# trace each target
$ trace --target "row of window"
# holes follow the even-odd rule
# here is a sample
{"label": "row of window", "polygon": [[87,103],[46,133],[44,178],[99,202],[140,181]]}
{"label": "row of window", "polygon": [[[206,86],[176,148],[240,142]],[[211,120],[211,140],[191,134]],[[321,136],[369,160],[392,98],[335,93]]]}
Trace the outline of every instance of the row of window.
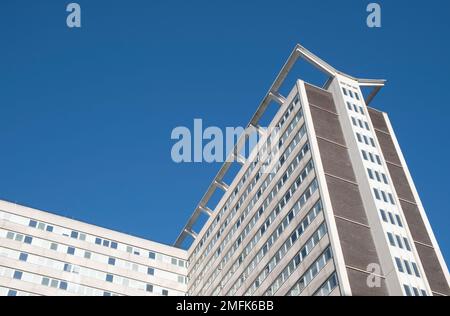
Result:
{"label": "row of window", "polygon": [[30,227],[71,238],[111,248],[141,256],[147,256],[152,259],[153,258],[157,260],[173,264],[182,267],[187,267],[187,262],[184,260],[147,250],[134,247],[91,235],[59,226],[47,224],[47,223],[15,214],[13,214],[0,210],[0,218],[18,224]]}
{"label": "row of window", "polygon": [[405,284],[403,286],[407,297],[408,296],[427,296],[427,294],[425,290],[421,289],[419,291],[419,289],[415,287],[411,287]]}
{"label": "row of window", "polygon": [[395,214],[395,215],[392,213],[388,211],[384,211],[383,209],[380,209],[380,214],[383,221],[387,223],[391,223],[392,225],[396,225],[400,227],[403,227],[403,224],[401,220],[399,215]]}
{"label": "row of window", "polygon": [[337,273],[333,273],[331,277],[326,281],[325,281],[323,285],[321,285],[317,291],[312,295],[314,296],[328,296],[338,285]]}
{"label": "row of window", "polygon": [[287,294],[287,296],[298,296],[310,283],[318,274],[327,263],[331,260],[333,256],[331,248],[329,246],[309,268],[296,283]]}
{"label": "row of window", "polygon": [[14,289],[3,287],[0,286],[0,297],[3,296],[36,296],[36,295],[31,293]]}
{"label": "row of window", "polygon": [[[240,180],[232,194],[225,203],[219,212],[214,221],[210,226],[194,250],[193,255],[196,256],[201,249],[208,238],[215,228],[219,222],[221,217],[222,217],[237,195],[239,191],[251,174],[256,166],[258,162],[254,160],[250,165]],[[290,105],[284,114],[281,120],[277,123],[277,127],[280,129],[286,124],[287,119],[294,110],[298,102],[298,96]],[[194,267],[193,270],[194,271],[199,267]],[[264,144],[267,145],[267,142]],[[298,113],[302,114],[301,112]]]}
{"label": "row of window", "polygon": [[[107,256],[102,254],[81,249],[70,246],[59,244],[35,237],[28,236],[24,236],[21,234],[8,231],[5,237],[12,240],[21,241],[38,246],[43,248],[50,249],[55,251],[67,253],[67,254],[98,262],[116,266],[121,268],[151,275],[155,275],[155,270],[154,268],[120,259]],[[171,272],[158,269],[158,276],[168,280],[172,280],[184,284],[188,281],[186,277]],[[6,232],[0,230],[1,236]]]}
{"label": "row of window", "polygon": [[358,106],[354,104],[352,104],[349,102],[347,102],[347,106],[348,110],[353,111],[362,115],[365,115],[364,110],[362,106]]}
{"label": "row of window", "polygon": [[358,141],[367,145],[371,146],[375,148],[376,147],[374,139],[365,135],[359,134],[361,133],[356,132],[356,136]]}
{"label": "row of window", "polygon": [[375,171],[377,170],[372,170],[371,168],[367,168],[367,170],[369,177],[371,180],[375,180],[381,183],[389,184],[386,174],[385,174],[381,172]]}
{"label": "row of window", "polygon": [[[230,249],[222,259],[220,265],[220,269],[216,269],[208,279],[202,290],[203,292],[208,288],[219,273],[219,270],[223,268],[228,261],[239,247],[244,239],[250,232],[269,205],[274,197],[294,171],[309,151],[309,146],[307,142],[300,152],[288,168],[286,172],[278,184],[279,186],[275,187],[273,191],[266,199],[239,236],[237,238]],[[300,186],[313,169],[313,163],[311,159],[298,177],[296,181],[280,201],[274,208],[266,221],[259,229],[259,236],[255,236],[254,239],[259,239],[264,233],[270,224],[271,223],[271,219],[278,215],[283,207],[285,206],[299,186]],[[230,232],[225,240],[232,236],[242,222],[240,217],[238,222]],[[221,247],[217,250],[220,251]],[[247,251],[248,246],[246,248]]]}
{"label": "row of window", "polygon": [[356,119],[355,117],[351,116],[352,123],[355,127],[359,127],[368,131],[370,131],[370,129],[369,125],[367,121],[364,121],[360,119]]}
{"label": "row of window", "polygon": [[395,205],[395,202],[393,197],[391,193],[386,192],[380,189],[374,188],[373,187],[374,194],[376,199],[381,201],[381,200],[385,202],[385,203],[389,203],[393,205]]}
{"label": "row of window", "polygon": [[417,266],[415,262],[408,262],[410,261],[404,259],[403,262],[400,258],[396,257],[395,256],[395,260],[397,267],[398,271],[402,273],[406,273],[410,275],[414,275],[419,278],[420,278],[420,274]]}
{"label": "row of window", "polygon": [[[250,212],[268,187],[283,164],[285,160],[279,160],[273,168],[252,198],[227,235],[221,242],[219,245],[219,249],[214,253],[214,258],[217,258],[225,245],[230,241],[233,235]],[[209,243],[205,250],[197,261],[192,273],[197,270],[200,264],[205,261],[207,256],[216,244],[222,233],[237,213],[244,202],[247,195],[243,195],[238,201],[236,205],[228,215],[224,223],[220,226],[219,230],[214,237]],[[296,169],[299,163],[299,159],[303,158],[302,151],[291,164],[281,179],[263,203],[264,207],[267,207],[276,194],[281,188],[292,173],[293,165]],[[306,133],[305,125],[303,124],[298,133],[286,150],[283,156],[291,154],[295,146],[291,144],[297,144]],[[210,268],[213,262],[212,260],[207,260],[207,264],[203,268],[197,277],[193,277],[195,280],[191,288],[197,287],[205,274]],[[286,132],[291,133],[296,123],[294,119]],[[255,185],[258,181],[259,177],[255,177],[254,181]],[[247,190],[248,194],[250,194],[251,190]],[[307,149],[309,152],[309,145]]]}
{"label": "row of window", "polygon": [[345,96],[350,96],[352,98],[357,98],[355,99],[360,100],[360,97],[358,93],[353,91],[349,89],[347,89],[343,87],[342,90]]}
{"label": "row of window", "polygon": [[381,166],[382,164],[380,156],[378,154],[374,154],[370,152],[363,150],[361,150],[362,154],[364,160],[369,161],[370,161],[373,163],[375,163]]}
{"label": "row of window", "polygon": [[[265,296],[270,295],[274,295],[278,290],[284,283],[300,265],[311,252],[314,248],[326,234],[327,232],[325,223],[322,223],[320,227],[317,230],[301,249],[294,257],[278,276],[276,277],[274,282],[269,287],[265,292]],[[314,264],[311,267],[313,271],[315,267],[319,270],[321,269]],[[315,276],[315,272],[312,271],[311,279]]]}
{"label": "row of window", "polygon": [[[405,249],[408,251],[412,251],[408,240],[406,237],[402,237],[396,234],[392,234],[393,233],[387,232],[388,239],[391,246],[400,248],[401,249]],[[395,235],[395,239],[394,236],[394,235]]]}

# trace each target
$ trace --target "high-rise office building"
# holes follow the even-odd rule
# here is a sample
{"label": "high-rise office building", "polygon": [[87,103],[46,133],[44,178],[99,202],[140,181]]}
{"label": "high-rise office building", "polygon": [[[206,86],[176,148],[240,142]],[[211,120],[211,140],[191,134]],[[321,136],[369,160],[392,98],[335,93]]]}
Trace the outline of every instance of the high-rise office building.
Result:
{"label": "high-rise office building", "polygon": [[[399,295],[416,296],[449,295],[449,274],[387,115],[368,106],[384,84],[384,80],[358,79],[340,72],[301,46],[297,45],[248,125],[258,135],[259,143],[250,153],[242,155],[242,148],[248,148],[248,134],[243,135],[220,170],[172,247],[163,245],[5,202],[0,203],[0,295],[28,294],[51,295],[69,294],[92,295],[267,295]],[[296,81],[289,94],[283,96],[279,90],[292,68],[299,58],[311,63],[329,78],[323,86],[318,87],[300,80]],[[267,129],[260,127],[260,121],[273,101],[280,106]],[[223,193],[216,205],[211,205],[211,197],[218,192]],[[239,169],[229,183],[224,183],[233,169]],[[193,230],[204,216],[205,220],[199,232]],[[368,94],[362,94],[365,89],[372,89]]]}

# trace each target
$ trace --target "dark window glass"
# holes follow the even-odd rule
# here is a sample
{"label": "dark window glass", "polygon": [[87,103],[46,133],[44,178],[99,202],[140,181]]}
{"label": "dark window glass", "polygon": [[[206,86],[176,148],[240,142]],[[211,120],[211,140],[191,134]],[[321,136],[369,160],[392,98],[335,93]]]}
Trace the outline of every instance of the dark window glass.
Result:
{"label": "dark window glass", "polygon": [[111,242],[111,248],[116,249],[117,249],[118,245],[117,242]]}
{"label": "dark window glass", "polygon": [[115,258],[111,258],[111,256],[108,260],[108,264],[111,265],[115,265],[115,260],[116,262]]}
{"label": "dark window glass", "polygon": [[30,236],[26,236],[24,240],[25,243],[27,244],[31,244],[32,242],[32,237]]}
{"label": "dark window glass", "polygon": [[113,275],[109,274],[107,274],[106,277],[106,281],[109,282],[113,282]]}
{"label": "dark window glass", "polygon": [[152,275],[154,275],[154,269],[149,267],[148,267],[147,274]]}
{"label": "dark window glass", "polygon": [[67,252],[67,254],[74,255],[75,251],[75,248],[73,247],[68,247]]}
{"label": "dark window glass", "polygon": [[33,228],[37,227],[37,222],[34,220],[30,220],[29,225],[31,227],[35,227]]}
{"label": "dark window glass", "polygon": [[53,226],[48,225],[46,228],[47,231],[49,232],[53,232]]}
{"label": "dark window glass", "polygon": [[19,258],[20,261],[27,261],[28,255],[29,254],[24,253],[20,253]]}
{"label": "dark window glass", "polygon": [[101,239],[100,238],[96,238],[95,240],[95,244],[101,245]]}
{"label": "dark window glass", "polygon": [[15,271],[13,275],[13,278],[19,280],[22,278],[23,273],[20,271]]}
{"label": "dark window glass", "polygon": [[59,287],[59,288],[63,290],[67,290],[68,285],[67,282],[63,281],[61,281]]}
{"label": "dark window glass", "polygon": [[7,296],[17,296],[17,291],[13,290],[9,290]]}

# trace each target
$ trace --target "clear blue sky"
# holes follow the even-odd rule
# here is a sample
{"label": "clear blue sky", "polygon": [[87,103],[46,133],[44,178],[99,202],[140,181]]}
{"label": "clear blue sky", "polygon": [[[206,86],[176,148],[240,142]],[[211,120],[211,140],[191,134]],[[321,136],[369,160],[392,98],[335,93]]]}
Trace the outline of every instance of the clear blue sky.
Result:
{"label": "clear blue sky", "polygon": [[373,106],[388,111],[431,222],[446,258],[450,256],[448,189],[449,169],[448,165],[449,113],[448,89],[450,82],[449,1],[428,1],[420,6],[411,1],[382,1],[382,29],[368,29],[365,23],[367,1],[149,1],[79,0],[82,10],[82,29],[67,29],[65,8],[69,1],[31,1],[1,0],[0,5],[0,198],[12,201],[169,244],[173,242],[220,166],[216,164],[174,164],[170,158],[172,128],[179,125],[191,126],[194,118],[204,118],[204,124],[223,127],[245,125],[295,44],[299,42],[340,70],[356,76],[388,79],[388,85],[377,98]]}

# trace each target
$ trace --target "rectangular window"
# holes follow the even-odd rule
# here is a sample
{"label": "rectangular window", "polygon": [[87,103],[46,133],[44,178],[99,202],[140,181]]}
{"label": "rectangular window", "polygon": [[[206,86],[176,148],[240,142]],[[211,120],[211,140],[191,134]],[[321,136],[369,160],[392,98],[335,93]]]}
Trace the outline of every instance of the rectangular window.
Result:
{"label": "rectangular window", "polygon": [[370,137],[370,142],[373,147],[376,147],[375,143],[373,138]]}
{"label": "rectangular window", "polygon": [[95,244],[100,245],[101,245],[101,241],[102,242],[100,238],[96,238],[95,240]]}
{"label": "rectangular window", "polygon": [[351,111],[352,110],[352,106],[351,106],[350,102],[347,102],[347,108]]}
{"label": "rectangular window", "polygon": [[380,210],[381,217],[384,222],[388,222],[385,211],[381,209]]}
{"label": "rectangular window", "polygon": [[409,262],[406,260],[404,260],[404,265],[408,274],[411,275],[412,275],[412,273],[411,269],[409,265]]}
{"label": "rectangular window", "polygon": [[151,259],[155,259],[156,258],[156,254],[153,252],[149,252],[149,258]]}
{"label": "rectangular window", "polygon": [[108,247],[109,247],[109,241],[107,240],[103,240],[103,246]]}
{"label": "rectangular window", "polygon": [[74,231],[72,231],[70,237],[73,238],[77,239],[78,237],[78,232]]}
{"label": "rectangular window", "polygon": [[405,247],[408,251],[411,251],[411,249],[407,238],[405,237],[404,236],[403,240]]}
{"label": "rectangular window", "polygon": [[53,232],[53,226],[48,225],[46,228],[46,231],[51,232]]}
{"label": "rectangular window", "polygon": [[391,224],[395,225],[395,223],[393,215],[391,212],[388,212],[388,214]]}
{"label": "rectangular window", "polygon": [[345,96],[349,95],[347,94],[347,90],[344,88],[342,88],[342,90]]}
{"label": "rectangular window", "polygon": [[360,105],[359,109],[361,114],[364,115],[364,111],[362,107]]}
{"label": "rectangular window", "polygon": [[162,295],[164,296],[168,296],[168,290],[162,290]]}
{"label": "rectangular window", "polygon": [[373,163],[375,162],[374,159],[373,154],[369,152],[370,161]]}
{"label": "rectangular window", "polygon": [[413,287],[413,291],[415,296],[420,296],[418,289],[415,287]]}
{"label": "rectangular window", "polygon": [[412,268],[413,266],[414,273],[416,276],[420,278],[420,274],[417,266],[416,263],[412,262],[411,261]]}
{"label": "rectangular window", "polygon": [[389,199],[391,203],[391,204],[395,205],[395,203],[393,197],[391,193],[388,193]]}
{"label": "rectangular window", "polygon": [[366,135],[363,135],[364,141],[365,144],[368,145],[369,145],[368,139]]}
{"label": "rectangular window", "polygon": [[351,117],[352,123],[354,126],[357,126],[356,119],[353,117]]}
{"label": "rectangular window", "polygon": [[426,294],[425,290],[421,290],[422,297],[423,296],[427,296],[427,292]]}
{"label": "rectangular window", "polygon": [[379,155],[375,155],[376,157],[377,163],[380,165],[382,165],[381,160]]}
{"label": "rectangular window", "polygon": [[118,247],[118,243],[116,242],[111,242],[111,248],[113,249],[117,249]]}
{"label": "rectangular window", "polygon": [[80,233],[79,236],[79,240],[84,241],[86,240],[86,235],[84,233]]}
{"label": "rectangular window", "polygon": [[353,97],[353,92],[350,90],[348,90],[350,97],[354,98]]}
{"label": "rectangular window", "polygon": [[388,184],[387,176],[383,173],[380,175],[382,175],[383,181],[385,184]]}
{"label": "rectangular window", "polygon": [[9,290],[7,294],[7,296],[17,296],[17,291],[13,290]]}
{"label": "rectangular window", "polygon": [[24,240],[25,243],[27,244],[31,244],[32,242],[32,237],[30,236],[26,236]]}
{"label": "rectangular window", "polygon": [[372,179],[373,180],[374,179],[372,171],[370,168],[367,168],[368,174],[371,180]]}
{"label": "rectangular window", "polygon": [[109,274],[107,274],[106,277],[106,281],[109,282],[113,282],[113,275]]}
{"label": "rectangular window", "polygon": [[395,246],[395,242],[393,236],[390,232],[387,232],[387,234],[389,241],[391,245],[391,246]]}
{"label": "rectangular window", "polygon": [[362,121],[359,119],[358,118],[358,123],[360,128],[364,128]]}
{"label": "rectangular window", "polygon": [[386,194],[384,191],[380,190],[383,200],[383,201],[387,203],[388,202]]}
{"label": "rectangular window", "polygon": [[6,235],[7,239],[12,239],[10,240],[14,239],[14,233],[10,232],[7,232],[7,237]]}
{"label": "rectangular window", "polygon": [[373,190],[376,198],[378,200],[380,200],[380,197],[378,189],[374,188]]}
{"label": "rectangular window", "polygon": [[26,262],[28,257],[28,254],[24,253],[20,253],[19,258],[20,261],[22,261]]}
{"label": "rectangular window", "polygon": [[84,256],[85,259],[91,259],[91,252],[85,251]]}
{"label": "rectangular window", "polygon": [[397,244],[399,248],[403,249],[403,245],[402,240],[400,236],[396,235]]}
{"label": "rectangular window", "polygon": [[173,265],[177,265],[177,259],[175,258],[171,258],[171,262]]}
{"label": "rectangular window", "polygon": [[61,281],[59,287],[59,288],[63,290],[67,290],[68,285],[67,282],[63,281]]}
{"label": "rectangular window", "polygon": [[67,254],[74,255],[75,251],[75,248],[73,247],[68,247],[67,252]]}
{"label": "rectangular window", "polygon": [[29,228],[30,227],[36,228],[37,226],[37,221],[33,220],[30,220],[29,224]]}
{"label": "rectangular window", "polygon": [[380,175],[378,171],[375,171],[375,175],[378,182],[382,182],[381,181]]}
{"label": "rectangular window", "polygon": [[50,287],[57,288],[58,286],[58,282],[59,284],[58,280],[54,279],[51,279],[50,283]]}
{"label": "rectangular window", "polygon": [[149,292],[153,292],[153,285],[149,284],[147,284],[146,287],[146,291]]}
{"label": "rectangular window", "polygon": [[19,271],[15,270],[17,271],[14,271],[13,278],[19,280],[21,280],[23,273],[24,272]]}
{"label": "rectangular window", "polygon": [[395,257],[395,259],[398,271],[403,273],[404,271],[401,261],[398,257]]}
{"label": "rectangular window", "polygon": [[368,122],[364,122],[364,123],[366,130],[370,131],[370,126],[369,128]]}
{"label": "rectangular window", "polygon": [[108,264],[111,265],[115,265],[116,259],[111,257],[108,259]]}
{"label": "rectangular window", "polygon": [[404,285],[404,289],[405,289],[406,296],[412,296],[411,290],[410,289],[408,285]]}
{"label": "rectangular window", "polygon": [[45,277],[43,277],[41,283],[41,284],[45,286],[49,286],[50,281],[49,278]]}
{"label": "rectangular window", "polygon": [[396,217],[397,222],[398,226],[403,227],[403,225],[399,215],[395,215]]}
{"label": "rectangular window", "polygon": [[155,271],[154,272],[154,268],[148,267],[147,272],[148,275],[154,275]]}
{"label": "rectangular window", "polygon": [[106,292],[106,290],[103,294],[103,296],[107,297],[111,296],[111,293],[110,292]]}
{"label": "rectangular window", "polygon": [[366,151],[362,150],[363,159],[367,161],[368,159]]}
{"label": "rectangular window", "polygon": [[362,143],[362,139],[360,134],[358,133],[356,133],[357,139],[358,141]]}
{"label": "rectangular window", "polygon": [[355,91],[355,96],[357,100],[360,100],[359,94],[356,92]]}

